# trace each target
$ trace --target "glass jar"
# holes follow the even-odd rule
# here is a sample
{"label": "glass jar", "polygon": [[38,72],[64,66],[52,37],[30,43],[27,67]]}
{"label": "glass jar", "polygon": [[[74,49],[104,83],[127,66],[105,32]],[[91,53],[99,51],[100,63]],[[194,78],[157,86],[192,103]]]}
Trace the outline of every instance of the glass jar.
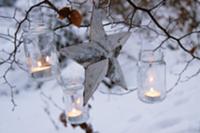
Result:
{"label": "glass jar", "polygon": [[32,78],[38,80],[42,81],[44,80],[48,80],[58,75],[59,73],[58,59],[56,50],[53,44],[54,42],[54,35],[52,31],[44,25],[40,24],[36,25],[38,26],[35,25],[25,32],[23,37],[24,41],[25,57],[26,55],[28,68]]}
{"label": "glass jar", "polygon": [[163,58],[163,54],[161,51],[143,50],[142,52],[141,50],[139,57],[139,61],[138,66],[139,64],[138,75],[138,96],[141,101],[149,103],[153,103],[161,101],[165,99],[166,95],[166,64]]}
{"label": "glass jar", "polygon": [[67,80],[63,90],[64,94],[65,101],[66,107],[66,114],[68,122],[70,122],[72,124],[79,124],[87,122],[87,121],[89,118],[88,107],[87,105],[83,106],[83,87],[82,83],[78,82],[81,80],[77,79],[70,79],[72,80]]}

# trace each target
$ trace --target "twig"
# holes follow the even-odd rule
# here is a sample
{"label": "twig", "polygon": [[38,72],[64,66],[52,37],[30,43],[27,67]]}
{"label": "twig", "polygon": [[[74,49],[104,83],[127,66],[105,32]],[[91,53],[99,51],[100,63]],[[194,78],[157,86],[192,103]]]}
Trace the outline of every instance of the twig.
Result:
{"label": "twig", "polygon": [[178,75],[178,78],[175,83],[171,88],[167,90],[167,93],[171,92],[179,83],[184,72],[186,71],[190,64],[194,59],[193,57],[191,60],[189,60],[183,69]]}
{"label": "twig", "polygon": [[175,40],[182,50],[183,50],[194,58],[198,60],[200,60],[200,57],[197,56],[190,52],[190,50],[189,50],[183,46],[183,45],[180,40],[180,38],[177,38],[173,36],[169,33],[168,32],[162,25],[161,27],[161,25],[156,19],[151,12],[151,11],[150,9],[146,9],[135,5],[131,0],[126,0],[131,6],[137,10],[139,10],[144,12],[148,14],[148,15],[158,28],[165,33],[166,36],[171,39]]}
{"label": "twig", "polygon": [[52,98],[48,96],[43,92],[40,93],[41,95],[42,96],[46,99],[50,101],[56,108],[63,112],[66,111],[62,108],[56,103],[55,102]]}

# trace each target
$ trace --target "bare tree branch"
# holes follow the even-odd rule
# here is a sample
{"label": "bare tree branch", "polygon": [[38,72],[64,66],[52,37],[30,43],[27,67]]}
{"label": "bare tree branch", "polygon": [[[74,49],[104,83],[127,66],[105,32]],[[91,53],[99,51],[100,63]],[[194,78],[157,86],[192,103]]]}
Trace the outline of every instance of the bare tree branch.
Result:
{"label": "bare tree branch", "polygon": [[173,36],[169,33],[168,32],[156,19],[151,12],[151,11],[150,9],[146,9],[138,6],[135,4],[130,0],[126,0],[131,6],[137,10],[143,11],[144,12],[148,14],[148,15],[158,28],[165,33],[166,36],[171,39],[175,40],[182,50],[183,50],[194,58],[200,60],[200,57],[197,56],[190,52],[190,50],[189,50],[183,46],[183,45],[180,40],[180,38],[177,38]]}
{"label": "bare tree branch", "polygon": [[178,77],[176,81],[173,86],[169,89],[168,88],[167,93],[170,93],[176,86],[177,88],[177,86],[181,80],[183,74],[188,68],[191,63],[194,59],[193,57],[192,59],[187,62],[185,66],[182,70],[178,75]]}

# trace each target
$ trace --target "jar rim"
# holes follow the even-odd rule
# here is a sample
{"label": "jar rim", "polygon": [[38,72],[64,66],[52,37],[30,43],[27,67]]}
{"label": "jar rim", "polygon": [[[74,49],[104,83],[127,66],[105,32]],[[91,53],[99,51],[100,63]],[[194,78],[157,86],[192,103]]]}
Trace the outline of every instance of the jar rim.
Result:
{"label": "jar rim", "polygon": [[139,56],[139,60],[143,62],[152,63],[160,62],[164,62],[164,55],[162,51],[158,50],[159,51],[149,50],[141,50]]}

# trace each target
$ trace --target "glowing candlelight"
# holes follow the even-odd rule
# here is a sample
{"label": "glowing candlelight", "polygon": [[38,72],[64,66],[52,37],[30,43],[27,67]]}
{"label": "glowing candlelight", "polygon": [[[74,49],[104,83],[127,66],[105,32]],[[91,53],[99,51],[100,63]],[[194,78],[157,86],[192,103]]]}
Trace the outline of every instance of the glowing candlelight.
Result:
{"label": "glowing candlelight", "polygon": [[154,82],[154,77],[152,76],[149,77],[149,82],[152,83]]}
{"label": "glowing candlelight", "polygon": [[162,96],[161,95],[161,93],[153,88],[151,87],[149,91],[148,89],[147,93],[146,91],[144,95],[147,97],[151,97],[154,98]]}
{"label": "glowing candlelight", "polygon": [[149,50],[145,48],[144,50],[141,50],[139,57],[140,62],[138,66],[139,66],[138,73],[138,97],[142,102],[149,103],[156,103],[161,101],[165,99],[167,93],[166,92],[166,65],[162,51],[159,51]]}
{"label": "glowing candlelight", "polygon": [[[71,104],[70,102],[71,106],[70,104],[69,110],[67,110],[67,120],[72,124],[79,124],[83,123],[87,121],[89,117],[88,110],[87,111],[88,107],[86,106],[81,105],[83,104],[83,102],[82,97],[79,97],[78,94],[73,94],[75,95],[71,95],[71,102],[70,100]],[[82,95],[82,90],[81,93]]]}
{"label": "glowing candlelight", "polygon": [[42,60],[42,59],[38,61],[37,62],[37,66],[36,67],[32,67],[31,69],[31,73],[33,73],[47,70],[51,68],[50,64],[47,62],[50,60],[48,56],[47,56],[45,60]]}
{"label": "glowing candlelight", "polygon": [[31,73],[39,72],[42,71],[50,69],[52,67],[49,65],[45,65],[44,67],[40,61],[37,62],[37,67],[32,67],[31,69]]}
{"label": "glowing candlelight", "polygon": [[79,98],[76,100],[76,104],[79,105],[81,104],[81,98]]}
{"label": "glowing candlelight", "polygon": [[38,67],[41,67],[42,66],[42,62],[40,61],[37,62]]}
{"label": "glowing candlelight", "polygon": [[50,62],[50,59],[48,55],[46,58],[46,62]]}
{"label": "glowing candlelight", "polygon": [[35,67],[31,68],[31,73],[39,72],[42,71],[47,70],[51,68],[50,66],[44,66],[42,67]]}
{"label": "glowing candlelight", "polygon": [[73,108],[70,112],[67,113],[67,116],[70,118],[78,117],[82,115],[82,111],[81,111],[77,109]]}

